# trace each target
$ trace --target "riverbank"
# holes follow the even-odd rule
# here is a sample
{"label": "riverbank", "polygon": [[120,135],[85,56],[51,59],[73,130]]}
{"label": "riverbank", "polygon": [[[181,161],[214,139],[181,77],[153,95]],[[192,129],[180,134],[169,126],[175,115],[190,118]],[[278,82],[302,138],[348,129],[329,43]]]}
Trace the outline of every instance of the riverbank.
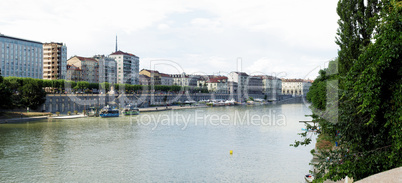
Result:
{"label": "riverbank", "polygon": [[52,113],[46,112],[17,112],[5,111],[7,112],[2,112],[0,118],[0,124],[11,123],[24,122],[42,119],[46,119],[48,117],[46,116],[52,115]]}
{"label": "riverbank", "polygon": [[190,106],[188,105],[184,106],[184,105],[182,106],[165,106],[151,107],[143,108],[139,108],[140,112],[154,112],[170,110],[174,110],[187,109],[202,108],[209,107],[205,105],[194,105]]}

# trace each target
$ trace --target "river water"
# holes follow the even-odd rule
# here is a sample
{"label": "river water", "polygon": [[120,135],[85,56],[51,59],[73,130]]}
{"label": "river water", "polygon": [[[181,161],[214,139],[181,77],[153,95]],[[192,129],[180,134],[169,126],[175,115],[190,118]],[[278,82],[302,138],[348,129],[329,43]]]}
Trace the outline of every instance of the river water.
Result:
{"label": "river water", "polygon": [[295,148],[288,145],[301,138],[297,135],[304,126],[299,120],[310,120],[306,115],[312,112],[303,104],[281,104],[261,106],[246,106],[203,108],[143,113],[135,117],[103,118],[88,118],[56,120],[44,120],[25,123],[9,124],[0,124],[0,182],[175,182],[179,181],[214,182],[304,182],[303,176],[312,168],[308,164],[313,157],[309,152],[314,146],[301,147]]}

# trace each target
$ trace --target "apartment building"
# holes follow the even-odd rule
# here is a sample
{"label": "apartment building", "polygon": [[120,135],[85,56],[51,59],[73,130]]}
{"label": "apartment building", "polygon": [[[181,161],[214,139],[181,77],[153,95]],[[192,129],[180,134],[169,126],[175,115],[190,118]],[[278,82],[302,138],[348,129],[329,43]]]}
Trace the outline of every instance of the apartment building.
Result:
{"label": "apartment building", "polygon": [[99,67],[99,78],[98,78],[100,83],[106,82],[111,83],[117,83],[117,63],[114,58],[108,57],[104,55],[96,55],[92,58],[98,61]]}
{"label": "apartment building", "polygon": [[[80,81],[86,81],[90,83],[98,83],[99,81],[99,66],[98,61],[93,58],[84,57],[76,56],[75,56],[71,58],[67,61],[68,66],[69,65],[73,65],[81,70],[81,74]],[[68,76],[68,78],[71,78],[71,76]]]}
{"label": "apartment building", "polygon": [[43,46],[43,79],[51,80],[64,79],[66,78],[67,68],[67,48],[65,44],[61,43],[56,43],[53,42],[49,43],[44,43]]}
{"label": "apartment building", "polygon": [[139,57],[133,54],[124,52],[122,51],[117,51],[109,55],[109,57],[114,58],[117,63],[117,83],[132,84],[139,84]]}

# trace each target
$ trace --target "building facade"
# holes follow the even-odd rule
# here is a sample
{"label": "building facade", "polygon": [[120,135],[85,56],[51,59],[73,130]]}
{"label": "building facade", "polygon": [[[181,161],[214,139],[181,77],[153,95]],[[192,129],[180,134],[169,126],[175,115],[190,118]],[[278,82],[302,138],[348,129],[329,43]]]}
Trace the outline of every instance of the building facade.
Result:
{"label": "building facade", "polygon": [[158,71],[154,70],[152,70],[142,69],[139,73],[140,75],[144,75],[150,78],[150,84],[157,85],[162,85],[161,80],[161,75]]}
{"label": "building facade", "polygon": [[173,85],[182,86],[189,86],[189,76],[188,76],[184,73],[182,74],[170,74],[170,78],[171,77],[173,81]]}
{"label": "building facade", "polygon": [[0,68],[2,72],[3,77],[11,76],[22,77],[27,77],[41,79],[43,78],[43,47],[41,42],[32,41],[13,37],[7,36],[0,34]]}
{"label": "building facade", "polygon": [[43,46],[43,79],[51,80],[64,79],[66,78],[67,68],[67,48],[65,44],[61,43],[56,43],[53,42],[49,43],[44,43]]}
{"label": "building facade", "polygon": [[117,63],[114,58],[108,57],[104,55],[95,55],[93,58],[98,61],[99,67],[99,83],[107,82],[110,83],[114,84],[117,83]]}
{"label": "building facade", "polygon": [[281,79],[273,76],[265,75],[261,75],[257,77],[260,77],[262,80],[262,93],[267,96],[267,99],[272,100],[276,100],[279,94],[280,95],[282,92],[282,83]]}
{"label": "building facade", "polygon": [[227,94],[228,92],[228,78],[224,76],[216,76],[218,77],[213,77],[206,81],[206,84],[209,92],[212,92],[220,94]]}
{"label": "building facade", "polygon": [[[90,83],[98,83],[99,81],[99,66],[98,61],[92,58],[76,56],[74,56],[67,61],[67,64],[76,66],[77,67],[81,70],[81,74],[80,81],[86,81]],[[69,79],[72,76],[68,76]]]}
{"label": "building facade", "polygon": [[139,57],[133,54],[120,51],[117,51],[109,55],[109,57],[114,58],[117,63],[117,83],[132,84],[139,84]]}
{"label": "building facade", "polygon": [[311,81],[300,79],[282,79],[282,94],[288,95],[299,96],[305,96],[308,92],[312,84]]}
{"label": "building facade", "polygon": [[161,73],[160,72],[161,76],[161,85],[172,86],[173,84],[173,80],[170,76],[169,74]]}
{"label": "building facade", "polygon": [[81,69],[79,67],[72,65],[67,64],[66,78],[65,79],[69,81],[73,81],[76,82],[81,81]]}
{"label": "building facade", "polygon": [[247,94],[248,86],[248,81],[249,75],[243,72],[232,72],[228,74],[228,82],[233,82],[237,83],[237,91],[240,97],[243,97],[243,94],[244,96],[246,92]]}

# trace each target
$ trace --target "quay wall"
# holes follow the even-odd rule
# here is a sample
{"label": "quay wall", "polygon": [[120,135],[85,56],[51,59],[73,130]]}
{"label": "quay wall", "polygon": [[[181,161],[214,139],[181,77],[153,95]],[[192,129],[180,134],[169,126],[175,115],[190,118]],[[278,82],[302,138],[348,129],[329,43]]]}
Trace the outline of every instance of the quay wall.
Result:
{"label": "quay wall", "polygon": [[[122,107],[128,104],[136,104],[140,107],[147,107],[153,105],[160,105],[171,104],[175,102],[183,102],[192,100],[196,101],[214,99],[229,100],[233,98],[237,101],[245,100],[237,95],[229,94],[214,94],[196,93],[194,94],[119,94],[51,94],[47,94],[46,101],[37,111],[50,112],[54,113],[59,112],[63,114],[67,113],[68,111],[72,112],[76,110],[80,112],[87,110],[91,107],[102,107],[106,105],[111,105],[118,106]],[[280,101],[288,99],[293,97],[290,95],[278,95],[275,100]],[[249,94],[248,96],[255,98],[264,98],[264,95],[258,94]]]}

